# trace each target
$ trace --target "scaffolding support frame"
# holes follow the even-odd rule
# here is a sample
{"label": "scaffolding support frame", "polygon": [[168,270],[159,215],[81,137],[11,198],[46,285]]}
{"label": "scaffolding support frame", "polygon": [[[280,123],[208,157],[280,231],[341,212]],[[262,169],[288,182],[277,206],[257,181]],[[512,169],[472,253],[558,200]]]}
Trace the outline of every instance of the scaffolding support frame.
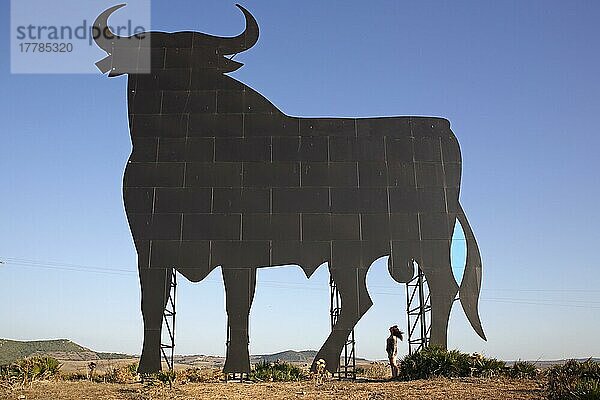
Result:
{"label": "scaffolding support frame", "polygon": [[177,273],[175,268],[164,269],[166,274],[171,274],[170,284],[169,287],[165,287],[165,293],[168,289],[168,298],[163,311],[163,329],[165,328],[168,335],[166,339],[168,343],[163,343],[161,338],[161,343],[160,347],[163,358],[167,365],[169,370],[173,372],[174,366],[175,332],[176,306],[176,296],[177,278],[176,280]]}
{"label": "scaffolding support frame", "polygon": [[[356,380],[356,374],[355,333],[353,328],[344,344],[343,357],[340,353],[340,363],[337,372],[332,375],[340,380],[345,379]],[[340,295],[334,280],[332,276],[330,276],[329,287],[330,285],[330,317],[331,329],[333,330],[339,316],[342,307]]]}
{"label": "scaffolding support frame", "polygon": [[431,298],[425,275],[421,268],[417,265],[416,269],[417,273],[410,281],[406,283],[406,292],[407,330],[407,339],[409,355],[429,346],[430,333],[431,327]]}

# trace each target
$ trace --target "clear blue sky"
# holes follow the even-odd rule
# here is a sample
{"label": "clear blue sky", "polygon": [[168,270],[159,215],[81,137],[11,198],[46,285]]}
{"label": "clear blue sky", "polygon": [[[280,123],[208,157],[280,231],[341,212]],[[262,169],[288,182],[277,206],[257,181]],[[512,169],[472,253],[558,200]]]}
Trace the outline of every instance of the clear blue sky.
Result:
{"label": "clear blue sky", "polygon": [[[265,95],[286,113],[297,116],[368,116],[427,115],[448,117],[463,151],[463,184],[460,197],[481,246],[484,267],[481,315],[489,342],[482,342],[471,329],[458,304],[452,311],[448,346],[507,359],[542,359],[600,356],[600,269],[597,252],[600,241],[599,185],[600,45],[600,3],[596,1],[518,0],[493,1],[283,1],[249,0],[242,3],[255,15],[262,30],[257,46],[235,58],[246,65],[232,75]],[[142,333],[135,255],[121,199],[121,177],[130,150],[125,97],[126,77],[109,79],[99,74],[19,75],[10,74],[8,1],[0,6],[4,34],[0,42],[0,121],[0,258],[7,262],[0,266],[0,337],[15,339],[68,338],[97,350],[139,353]],[[327,272],[323,265],[309,281],[297,267],[262,269],[251,317],[251,351],[258,354],[288,349],[318,349],[329,331]],[[178,302],[177,353],[223,354],[226,324],[220,270],[216,270],[203,282],[195,285],[180,279]],[[390,323],[406,324],[404,286],[392,282],[381,259],[372,267],[367,280],[375,305],[357,326],[357,350],[360,357],[384,358],[383,344]],[[243,18],[232,2],[217,0],[153,1],[152,28],[156,30],[195,30],[223,36],[237,34],[243,27]],[[38,260],[40,267],[23,266],[6,260]],[[113,3],[97,0],[98,13]],[[99,49],[92,62],[105,57]]]}

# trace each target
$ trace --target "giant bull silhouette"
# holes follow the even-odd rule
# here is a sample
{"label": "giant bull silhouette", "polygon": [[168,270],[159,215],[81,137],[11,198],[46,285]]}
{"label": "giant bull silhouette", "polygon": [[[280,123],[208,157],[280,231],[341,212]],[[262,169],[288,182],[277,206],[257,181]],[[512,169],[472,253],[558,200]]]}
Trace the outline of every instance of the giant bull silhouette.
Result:
{"label": "giant bull silhouette", "polygon": [[[221,265],[225,288],[230,338],[224,372],[249,372],[248,319],[255,288],[257,267],[298,264],[308,277],[325,261],[341,296],[342,306],[339,318],[315,359],[324,358],[329,372],[338,369],[340,352],[351,330],[372,304],[365,283],[368,268],[378,258],[389,254],[388,271],[397,282],[408,282],[413,276],[413,260],[424,271],[431,293],[431,343],[445,345],[450,310],[457,293],[472,327],[485,339],[477,311],[481,277],[481,259],[475,238],[459,202],[461,159],[459,144],[446,119],[423,117],[347,118],[301,118],[285,115],[261,94],[225,74],[243,65],[224,56],[246,51],[258,41],[258,22],[242,7],[247,27],[240,36],[223,38],[195,32],[149,32],[130,37],[118,37],[109,30],[107,19],[122,4],[104,11],[93,24],[97,45],[109,54],[96,65],[110,76],[128,74],[128,104],[132,151],[125,171],[123,188],[125,208],[138,255],[144,327],[144,339],[139,372],[159,371],[162,316],[167,299],[171,267],[193,282],[201,281],[216,267]],[[451,270],[450,249],[453,231],[457,218],[465,232],[468,252],[464,276],[459,288]],[[143,72],[139,62],[144,55],[152,62]]]}

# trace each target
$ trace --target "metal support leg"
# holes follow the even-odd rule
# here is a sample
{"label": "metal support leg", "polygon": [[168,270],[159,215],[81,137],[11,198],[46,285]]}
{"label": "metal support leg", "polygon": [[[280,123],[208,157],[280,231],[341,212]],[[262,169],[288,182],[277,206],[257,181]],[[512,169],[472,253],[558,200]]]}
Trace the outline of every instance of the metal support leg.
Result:
{"label": "metal support leg", "polygon": [[[341,358],[339,367],[337,373],[334,374],[334,378],[337,374],[338,379],[356,379],[355,335],[353,329],[344,345],[344,349]],[[330,276],[330,316],[331,328],[333,329],[341,310],[341,299],[333,278]]]}
{"label": "metal support leg", "polygon": [[[173,371],[174,365],[175,332],[176,302],[176,270],[173,268],[165,270],[165,273],[172,274],[172,277],[170,287],[165,289],[169,290],[169,297],[163,313],[163,340],[167,343],[161,342],[161,352],[166,363],[170,371]],[[164,336],[166,332],[167,337]]]}
{"label": "metal support leg", "polygon": [[417,266],[417,273],[415,277],[406,284],[407,306],[408,328],[408,337],[407,341],[409,348],[409,354],[412,354],[429,345],[429,340],[431,325],[431,306],[430,295],[425,276],[421,268]]}

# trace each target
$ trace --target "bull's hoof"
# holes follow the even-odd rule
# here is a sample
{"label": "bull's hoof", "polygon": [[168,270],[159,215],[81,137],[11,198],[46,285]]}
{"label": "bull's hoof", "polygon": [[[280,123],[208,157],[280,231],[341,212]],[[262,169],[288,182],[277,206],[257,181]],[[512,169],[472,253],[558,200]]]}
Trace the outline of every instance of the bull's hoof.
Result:
{"label": "bull's hoof", "polygon": [[233,340],[229,343],[223,373],[250,373],[250,362],[247,341],[235,341]]}
{"label": "bull's hoof", "polygon": [[158,354],[158,357],[152,356],[148,356],[142,355],[140,359],[139,365],[137,371],[140,374],[149,374],[156,373],[161,371],[161,363],[160,354]]}
{"label": "bull's hoof", "polygon": [[249,360],[238,360],[232,359],[228,357],[225,362],[223,370],[224,373],[250,373],[250,365]]}

